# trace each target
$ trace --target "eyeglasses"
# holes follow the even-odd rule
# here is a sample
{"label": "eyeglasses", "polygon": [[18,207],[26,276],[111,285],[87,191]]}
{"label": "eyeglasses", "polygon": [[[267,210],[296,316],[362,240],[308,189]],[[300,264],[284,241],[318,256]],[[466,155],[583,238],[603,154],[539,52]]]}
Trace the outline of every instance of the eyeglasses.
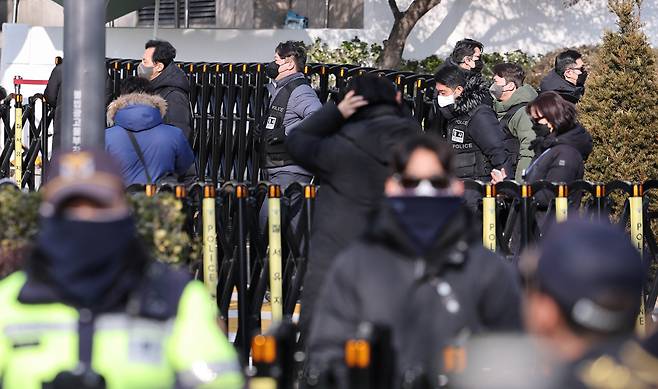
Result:
{"label": "eyeglasses", "polygon": [[434,176],[427,178],[421,178],[413,177],[405,175],[395,175],[394,177],[400,184],[400,185],[406,189],[411,189],[415,188],[419,186],[422,181],[427,181],[436,189],[444,189],[448,187],[450,183],[450,178],[445,176]]}
{"label": "eyeglasses", "polygon": [[582,72],[586,69],[583,67],[573,67],[571,68],[566,69],[568,70],[577,71],[581,73],[584,73]]}

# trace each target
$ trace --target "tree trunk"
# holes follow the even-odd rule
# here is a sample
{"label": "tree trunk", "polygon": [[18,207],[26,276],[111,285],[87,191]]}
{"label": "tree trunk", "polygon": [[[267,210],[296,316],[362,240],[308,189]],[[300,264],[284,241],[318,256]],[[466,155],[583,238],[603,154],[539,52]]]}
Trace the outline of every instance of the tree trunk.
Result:
{"label": "tree trunk", "polygon": [[383,50],[376,62],[377,67],[383,69],[396,69],[400,64],[406,41],[409,35],[418,21],[430,10],[437,5],[441,3],[441,0],[414,0],[405,12],[400,12],[395,1],[396,0],[389,0],[389,4],[394,16],[394,23],[388,38],[384,44]]}

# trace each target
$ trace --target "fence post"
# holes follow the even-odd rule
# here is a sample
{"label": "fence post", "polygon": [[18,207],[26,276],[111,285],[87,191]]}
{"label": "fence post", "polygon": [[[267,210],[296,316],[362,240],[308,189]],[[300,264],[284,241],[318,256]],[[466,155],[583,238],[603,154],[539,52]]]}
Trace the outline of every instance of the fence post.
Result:
{"label": "fence post", "polygon": [[487,183],[485,187],[485,195],[482,200],[483,202],[483,243],[484,247],[494,252],[495,252],[497,243],[496,240],[496,189],[494,184]]}
{"label": "fence post", "polygon": [[371,373],[370,369],[371,353],[371,344],[365,339],[349,339],[345,345],[345,364],[349,371],[349,389],[370,389],[371,387],[370,377]]}
{"label": "fence post", "polygon": [[564,184],[559,184],[557,190],[557,195],[555,199],[555,212],[556,220],[558,223],[566,221],[568,217],[568,187]]}
{"label": "fence post", "polygon": [[275,364],[277,356],[277,349],[276,340],[273,336],[257,335],[252,339],[252,352],[253,364],[255,368],[255,376],[249,379],[249,388],[262,389],[277,389],[278,385],[276,377],[281,373],[273,370],[277,370]]}
{"label": "fence post", "polygon": [[19,188],[22,188],[23,160],[23,146],[22,142],[23,132],[23,127],[22,118],[23,114],[22,103],[22,94],[18,93],[15,96],[15,106],[14,104],[15,112],[14,151],[15,152],[14,157],[14,179]]}
{"label": "fence post", "polygon": [[605,200],[606,192],[605,185],[601,184],[596,184],[595,192],[596,210],[596,215],[599,221],[603,220],[605,208]]}
{"label": "fence post", "polygon": [[216,189],[213,184],[206,184],[203,188],[202,213],[203,235],[203,268],[204,282],[213,300],[217,300],[218,267],[217,254],[217,242],[216,219],[215,207]]}
{"label": "fence post", "polygon": [[272,321],[273,324],[280,321],[283,316],[282,258],[281,237],[281,211],[280,207],[281,201],[281,189],[279,185],[270,185],[268,189],[268,212],[269,254],[269,274],[271,297]]}
{"label": "fence post", "polygon": [[[630,226],[631,240],[633,244],[639,251],[641,258],[643,255],[644,242],[643,207],[643,188],[642,184],[633,184],[632,188],[633,192],[631,197],[629,197],[630,215]],[[642,288],[641,296],[641,305],[636,324],[636,330],[638,335],[642,336],[646,335],[644,288]]]}
{"label": "fence post", "polygon": [[245,366],[248,362],[250,345],[249,341],[251,333],[248,324],[249,313],[248,310],[248,259],[246,251],[246,202],[248,194],[248,188],[243,184],[238,184],[236,188],[238,228],[237,234],[238,242],[238,281],[237,285],[238,293],[238,331],[239,337],[236,341],[240,348],[238,348],[241,361]]}
{"label": "fence post", "polygon": [[529,243],[530,237],[530,229],[531,221],[529,220],[530,216],[530,209],[532,198],[532,188],[530,184],[526,184],[524,183],[521,188],[521,247],[519,248],[523,249],[527,247]]}

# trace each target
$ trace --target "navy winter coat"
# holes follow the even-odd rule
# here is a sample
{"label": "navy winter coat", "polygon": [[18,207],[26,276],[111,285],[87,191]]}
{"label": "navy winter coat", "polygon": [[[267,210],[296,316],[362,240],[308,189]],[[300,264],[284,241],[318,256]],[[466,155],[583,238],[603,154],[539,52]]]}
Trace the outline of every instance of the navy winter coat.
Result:
{"label": "navy winter coat", "polygon": [[180,175],[184,174],[194,162],[194,157],[190,146],[181,129],[163,123],[163,118],[166,114],[167,104],[164,99],[156,95],[140,94],[136,93],[122,96],[118,98],[110,104],[107,115],[108,123],[111,127],[106,129],[105,136],[105,149],[120,162],[126,187],[135,184],[147,184],[147,177],[144,168],[132,144],[127,131],[133,132],[142,151],[148,170],[154,182],[168,173]]}

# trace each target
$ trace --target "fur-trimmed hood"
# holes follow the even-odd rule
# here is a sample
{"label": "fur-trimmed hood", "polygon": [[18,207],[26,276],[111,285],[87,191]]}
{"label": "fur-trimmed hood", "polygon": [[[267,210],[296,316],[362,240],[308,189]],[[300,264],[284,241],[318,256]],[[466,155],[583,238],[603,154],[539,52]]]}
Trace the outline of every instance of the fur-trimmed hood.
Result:
{"label": "fur-trimmed hood", "polygon": [[151,128],[161,124],[164,117],[167,111],[167,103],[161,96],[142,93],[131,93],[117,98],[108,106],[107,115],[107,122],[110,127],[116,125],[134,130],[141,130]]}
{"label": "fur-trimmed hood", "polygon": [[455,113],[459,116],[470,112],[478,106],[483,104],[492,107],[493,101],[489,91],[489,85],[482,75],[478,73],[466,73],[466,84],[463,92],[460,97],[456,99],[454,107]]}

